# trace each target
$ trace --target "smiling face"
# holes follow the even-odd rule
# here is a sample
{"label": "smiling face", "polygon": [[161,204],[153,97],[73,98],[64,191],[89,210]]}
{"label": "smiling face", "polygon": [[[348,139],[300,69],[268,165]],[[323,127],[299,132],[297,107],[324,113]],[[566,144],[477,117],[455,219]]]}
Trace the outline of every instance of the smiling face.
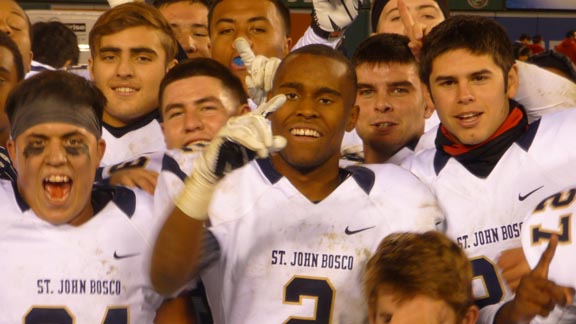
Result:
{"label": "smiling face", "polygon": [[161,42],[162,33],[149,27],[141,26],[124,29],[118,33],[102,36],[98,47],[95,51],[95,56],[89,60],[89,67],[92,78],[98,87],[104,94],[108,100],[103,119],[105,123],[115,127],[123,127],[152,111],[158,107],[158,97],[159,85],[167,70],[175,64],[175,60],[167,60],[165,51]]}
{"label": "smiling face", "polygon": [[227,67],[244,82],[247,75],[246,68],[242,65],[237,64],[240,58],[233,44],[234,40],[239,37],[245,38],[249,43],[255,55],[283,58],[288,52],[292,41],[286,35],[282,18],[272,1],[264,0],[224,0],[216,5],[213,11],[210,23],[210,35],[212,42],[212,58]]}
{"label": "smiling face", "polygon": [[432,63],[432,69],[429,79],[431,94],[443,126],[463,144],[472,145],[481,143],[490,137],[500,127],[507,117],[510,109],[508,99],[515,95],[518,83],[517,69],[514,65],[506,76],[489,54],[476,55],[465,49],[458,49],[448,51],[436,57]]}
{"label": "smiling face", "polygon": [[[404,0],[404,2],[415,23],[420,23],[426,26],[428,31],[446,19],[436,1],[432,0]],[[407,32],[400,18],[400,14],[398,8],[398,0],[390,0],[384,7],[379,18],[376,33],[392,33],[396,34],[407,35]]]}
{"label": "smiling face", "polygon": [[282,165],[305,172],[318,168],[327,163],[337,161],[340,157],[340,146],[345,131],[350,131],[354,126],[357,115],[357,108],[353,107],[355,95],[353,82],[347,73],[347,68],[345,64],[334,59],[322,56],[306,54],[298,54],[288,58],[278,70],[274,82],[273,95],[282,93],[286,95],[287,101],[284,105],[272,114],[270,118],[274,135],[281,135],[287,139],[287,146],[278,154],[283,158],[273,160]]}
{"label": "smiling face", "polygon": [[200,142],[210,142],[230,117],[239,113],[239,108],[244,107],[223,86],[221,81],[215,78],[207,76],[194,76],[173,82],[166,86],[163,96],[162,108],[163,130],[166,142],[167,148],[182,148]]}
{"label": "smiling face", "polygon": [[13,0],[0,1],[0,30],[8,35],[17,45],[22,56],[25,71],[29,71],[32,58],[30,36],[30,27],[25,13],[21,7]]}
{"label": "smiling face", "polygon": [[104,153],[105,145],[104,141],[98,139],[84,128],[66,123],[55,122],[38,124],[29,128],[17,136],[16,140],[8,140],[8,150],[18,174],[17,183],[19,192],[38,217],[53,224],[66,224],[79,225],[90,219],[93,213],[90,201],[91,193],[96,170]]}
{"label": "smiling face", "polygon": [[356,67],[356,71],[358,79],[358,88],[356,103],[359,107],[359,114],[356,129],[364,144],[365,159],[367,163],[383,163],[409,142],[418,138],[423,134],[425,121],[432,113],[432,109],[427,106],[425,99],[423,86],[419,79],[416,63],[383,63],[379,64],[363,63]]}
{"label": "smiling face", "polygon": [[171,3],[161,6],[159,9],[170,25],[178,41],[187,54],[188,58],[199,57],[210,57],[210,40],[208,32],[208,8],[200,2],[192,3],[188,1],[182,1]]}

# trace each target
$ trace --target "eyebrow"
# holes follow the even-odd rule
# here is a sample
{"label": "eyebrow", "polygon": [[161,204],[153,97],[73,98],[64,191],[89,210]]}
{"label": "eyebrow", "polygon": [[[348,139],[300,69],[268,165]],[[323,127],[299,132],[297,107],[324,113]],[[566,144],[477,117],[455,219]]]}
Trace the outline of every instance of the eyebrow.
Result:
{"label": "eyebrow", "polygon": [[[79,135],[79,136],[83,136],[85,135],[78,131],[72,131],[59,136],[59,138],[64,139]],[[28,135],[27,138],[39,138],[45,140],[49,139],[51,137],[43,134],[33,133],[32,133]]]}
{"label": "eyebrow", "polygon": [[[144,47],[136,47],[134,48],[130,48],[129,50],[131,54],[135,54],[146,53],[158,56],[157,52],[150,48]],[[99,49],[99,53],[106,52],[119,53],[123,50],[117,47],[103,47]]]}
{"label": "eyebrow", "polygon": [[[260,21],[269,22],[269,20],[267,17],[263,16],[257,16],[248,19],[248,23],[252,23]],[[216,21],[215,25],[217,25],[221,23],[234,23],[236,20],[232,18],[220,18],[220,19]]]}
{"label": "eyebrow", "polygon": [[[214,96],[208,96],[195,100],[192,104],[199,105],[205,103],[213,102],[216,103],[221,104],[221,103],[220,99]],[[167,112],[173,109],[182,108],[185,106],[183,103],[177,102],[178,103],[174,103],[168,104],[164,110],[164,112]]]}
{"label": "eyebrow", "polygon": [[414,84],[412,82],[406,81],[395,81],[397,82],[393,82],[387,83],[387,86],[397,87],[399,86],[410,87],[414,87]]}
{"label": "eyebrow", "polygon": [[[472,76],[484,74],[493,74],[493,72],[487,69],[480,69],[482,70],[472,72],[472,73],[467,74],[468,76]],[[434,80],[434,82],[444,81],[449,80],[453,80],[457,78],[453,76],[448,76],[438,75]]]}
{"label": "eyebrow", "polygon": [[[329,94],[334,95],[340,97],[342,96],[340,92],[334,89],[326,87],[321,87],[314,91],[314,95]],[[304,89],[304,85],[300,83],[293,82],[290,82],[279,85],[280,90],[281,89],[286,88],[291,89],[295,89],[299,91],[301,91]]]}

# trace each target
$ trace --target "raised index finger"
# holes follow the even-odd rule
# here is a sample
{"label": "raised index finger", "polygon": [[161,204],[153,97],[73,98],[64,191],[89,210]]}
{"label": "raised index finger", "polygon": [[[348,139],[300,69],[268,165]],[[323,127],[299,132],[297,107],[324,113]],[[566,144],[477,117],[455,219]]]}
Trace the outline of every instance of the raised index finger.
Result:
{"label": "raised index finger", "polygon": [[409,12],[403,0],[398,0],[397,4],[401,20],[407,33],[407,35],[411,41],[416,41],[415,36],[413,30],[413,25],[415,24],[412,16]]}
{"label": "raised index finger", "polygon": [[234,39],[234,44],[244,64],[247,68],[250,68],[255,58],[255,55],[250,46],[250,45],[247,40],[241,37],[240,37],[235,40]]}
{"label": "raised index finger", "polygon": [[550,265],[554,256],[555,252],[558,242],[558,238],[556,234],[552,235],[552,236],[546,249],[542,254],[538,263],[534,269],[532,270],[532,274],[542,278],[546,278],[547,280]]}
{"label": "raised index finger", "polygon": [[254,111],[255,114],[259,114],[263,116],[264,117],[280,108],[286,101],[287,99],[285,95],[284,94],[280,94],[275,96],[267,102],[261,105],[255,110]]}

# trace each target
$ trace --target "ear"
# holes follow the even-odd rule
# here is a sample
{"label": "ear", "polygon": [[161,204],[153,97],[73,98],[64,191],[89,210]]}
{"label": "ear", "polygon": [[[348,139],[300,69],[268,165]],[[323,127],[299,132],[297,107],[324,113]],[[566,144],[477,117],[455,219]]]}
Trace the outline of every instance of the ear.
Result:
{"label": "ear", "polygon": [[435,110],[435,105],[427,88],[423,83],[422,85],[422,91],[425,103],[424,118],[427,119],[431,117]]}
{"label": "ear", "polygon": [[94,62],[92,57],[89,57],[88,60],[88,68],[91,80],[94,81]]}
{"label": "ear", "polygon": [[346,131],[348,132],[352,131],[355,127],[358,117],[359,111],[359,107],[358,105],[354,105],[351,110],[349,114],[348,120],[346,126]]}
{"label": "ear", "polygon": [[12,161],[14,166],[16,166],[16,163],[13,162],[16,162],[17,160],[15,142],[13,139],[9,138],[6,143],[6,148],[8,152],[11,161]]}
{"label": "ear", "polygon": [[286,36],[284,42],[283,48],[283,52],[284,56],[288,54],[289,53],[292,46],[292,41],[291,37]]}
{"label": "ear", "polygon": [[106,143],[104,139],[101,138],[97,140],[97,152],[98,164],[99,166],[104,155],[106,148]]}
{"label": "ear", "polygon": [[175,59],[174,59],[169,62],[168,63],[166,66],[166,73],[171,69],[177,64],[178,64],[178,61]]}
{"label": "ear", "polygon": [[509,71],[507,77],[507,86],[506,93],[508,98],[514,98],[518,89],[519,80],[518,69],[517,65],[515,64],[514,64]]}
{"label": "ear", "polygon": [[464,317],[461,323],[464,324],[475,324],[479,316],[479,308],[475,305],[473,305],[468,308]]}
{"label": "ear", "polygon": [[236,114],[234,115],[242,115],[251,112],[251,110],[248,104],[241,104],[236,111]]}

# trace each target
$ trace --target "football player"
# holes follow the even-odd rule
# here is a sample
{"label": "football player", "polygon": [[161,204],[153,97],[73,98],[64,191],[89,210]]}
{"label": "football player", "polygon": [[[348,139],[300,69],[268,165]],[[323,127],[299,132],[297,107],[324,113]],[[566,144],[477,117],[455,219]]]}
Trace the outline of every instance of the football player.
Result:
{"label": "football player", "polygon": [[458,242],[471,259],[475,275],[475,295],[481,310],[479,323],[491,323],[506,319],[505,312],[498,312],[502,303],[512,298],[513,294],[503,282],[501,270],[495,263],[501,251],[520,247],[520,231],[524,217],[534,204],[558,189],[576,181],[576,176],[572,171],[576,156],[572,141],[576,111],[570,109],[547,115],[529,125],[524,107],[510,99],[515,96],[519,79],[510,42],[505,30],[493,20],[483,17],[455,16],[435,27],[424,39],[420,64],[420,77],[428,88],[441,121],[435,140],[435,149],[423,151],[414,158],[411,171],[432,188],[445,212],[447,235]]}
{"label": "football player", "polygon": [[163,298],[152,289],[147,273],[150,242],[157,231],[158,219],[149,211],[153,209],[152,199],[148,194],[119,187],[93,186],[96,169],[104,153],[105,143],[102,138],[101,119],[106,100],[100,91],[90,82],[79,76],[61,71],[47,71],[24,81],[14,89],[7,101],[6,110],[11,126],[11,138],[6,146],[17,171],[17,181],[0,180],[0,199],[3,210],[0,222],[0,259],[3,265],[1,271],[0,318],[7,323],[37,323],[41,322],[70,323],[74,321],[89,323],[109,322],[120,323],[151,323]]}
{"label": "football player", "polygon": [[[354,127],[357,111],[355,104],[356,73],[345,56],[324,45],[310,45],[290,53],[282,62],[275,77],[272,94],[285,96],[287,102],[270,115],[272,134],[285,138],[284,142],[258,127],[242,127],[244,143],[263,143],[253,150],[259,158],[286,145],[283,149],[267,158],[257,159],[229,174],[214,187],[219,178],[212,170],[220,168],[210,157],[219,151],[210,144],[202,158],[212,172],[201,172],[205,167],[196,166],[175,202],[176,206],[160,232],[152,262],[152,278],[159,292],[170,292],[177,289],[194,277],[198,270],[199,254],[207,265],[201,273],[216,323],[248,322],[277,323],[298,319],[338,323],[364,322],[367,318],[367,309],[362,302],[361,275],[364,265],[383,237],[394,231],[432,231],[441,217],[434,197],[407,171],[392,165],[376,165],[370,168],[339,169],[340,147],[345,131]],[[209,215],[209,227],[205,241],[201,240],[202,225]],[[268,127],[266,120],[260,120],[256,125]],[[210,204],[210,211],[200,208]],[[198,186],[198,179],[203,179],[202,186]]]}
{"label": "football player", "polygon": [[177,42],[169,25],[157,9],[145,3],[127,3],[115,7],[103,13],[96,22],[90,32],[89,39],[91,54],[89,61],[89,68],[92,79],[107,98],[107,105],[103,116],[104,126],[103,137],[108,144],[108,149],[102,161],[103,166],[128,161],[145,153],[160,151],[165,149],[158,113],[158,91],[160,83],[167,71],[176,64],[175,56],[177,49]]}

